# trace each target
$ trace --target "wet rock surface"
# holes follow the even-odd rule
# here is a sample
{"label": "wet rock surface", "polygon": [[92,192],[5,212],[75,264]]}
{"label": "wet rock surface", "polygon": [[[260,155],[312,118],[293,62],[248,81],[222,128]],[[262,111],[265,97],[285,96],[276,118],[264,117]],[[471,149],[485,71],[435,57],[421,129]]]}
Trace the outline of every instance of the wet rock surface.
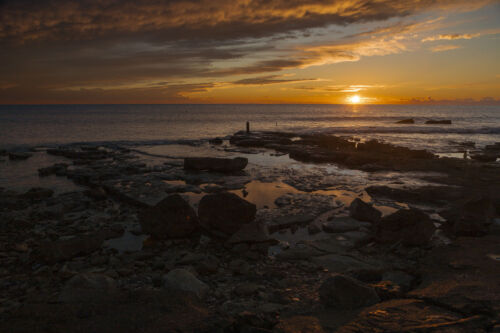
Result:
{"label": "wet rock surface", "polygon": [[[220,157],[246,156],[249,161],[243,171],[225,173],[213,170],[184,170],[184,158],[155,157],[127,147],[72,145],[46,150],[58,159],[34,169],[44,179],[55,177],[82,185],[80,191],[62,192],[39,186],[16,191],[0,188],[0,332],[366,332],[414,331],[419,332],[491,332],[499,324],[500,235],[494,232],[500,213],[499,171],[494,164],[438,158],[429,153],[376,142],[358,142],[340,137],[257,132],[236,134],[228,141],[205,143]],[[203,228],[188,223],[199,217]],[[150,218],[142,220],[150,208]]]}

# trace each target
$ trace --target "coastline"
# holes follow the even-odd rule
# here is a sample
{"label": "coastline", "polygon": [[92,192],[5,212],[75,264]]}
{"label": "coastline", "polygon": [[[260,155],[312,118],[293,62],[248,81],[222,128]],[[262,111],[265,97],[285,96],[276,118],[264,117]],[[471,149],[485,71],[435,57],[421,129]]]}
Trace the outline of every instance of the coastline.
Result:
{"label": "coastline", "polygon": [[[321,331],[318,323],[333,330],[352,331],[376,327],[383,331],[405,326],[408,330],[436,331],[450,327],[459,331],[488,331],[499,323],[499,263],[500,167],[497,163],[438,157],[431,153],[371,141],[358,142],[328,135],[273,132],[238,133],[219,143],[199,142],[187,145],[177,141],[166,154],[161,147],[131,148],[124,146],[72,145],[35,152],[57,157],[40,173],[44,176],[65,179],[82,190],[70,192],[37,189],[18,193],[7,190],[0,191],[2,222],[2,266],[15,268],[2,271],[3,295],[0,329],[38,332],[51,323],[57,323],[61,330],[88,331],[105,321],[119,323],[109,330],[121,331],[129,324],[126,315],[136,311],[151,331],[167,323],[180,331],[235,331],[252,328],[276,332]],[[222,239],[206,230],[178,239],[155,239],[141,230],[140,214],[170,195],[181,194],[197,212],[203,196],[229,192],[256,205],[255,218],[240,240]],[[352,309],[332,307],[325,299],[332,274],[342,274],[376,293],[376,298]],[[184,169],[184,157],[245,157],[249,163],[242,171],[229,172],[191,171]],[[196,295],[166,288],[165,276],[180,268],[195,277],[190,286]],[[410,207],[420,212],[397,220],[392,214]],[[370,205],[359,213],[351,203],[357,199]],[[422,236],[418,244],[408,244],[408,234]],[[373,212],[373,207],[382,215],[372,221],[366,211]],[[103,310],[103,306],[117,308],[111,312]],[[426,228],[420,227],[420,219],[426,220]],[[32,156],[15,163],[28,163]],[[74,323],[61,320],[67,315]],[[182,313],[185,317],[180,321],[174,320]],[[176,303],[166,312],[163,307]]]}

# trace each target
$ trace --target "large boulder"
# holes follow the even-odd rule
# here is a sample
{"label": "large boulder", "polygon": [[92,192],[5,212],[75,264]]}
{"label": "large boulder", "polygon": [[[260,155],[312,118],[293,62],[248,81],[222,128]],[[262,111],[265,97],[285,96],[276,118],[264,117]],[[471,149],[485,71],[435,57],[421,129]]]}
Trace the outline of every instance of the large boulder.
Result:
{"label": "large boulder", "polygon": [[383,218],[377,226],[377,241],[384,243],[394,243],[399,241],[403,244],[409,246],[416,246],[426,244],[432,236],[435,230],[435,226],[428,216],[423,212],[414,208],[409,209],[401,209],[394,213]]}
{"label": "large boulder", "polygon": [[199,171],[231,172],[241,171],[247,166],[248,162],[248,158],[237,157],[232,159],[228,158],[199,157],[184,158],[184,169],[188,170]]}
{"label": "large boulder", "polygon": [[226,192],[210,194],[203,197],[199,202],[198,213],[201,225],[210,233],[223,237],[228,237],[235,233],[244,225],[253,221],[256,214],[256,205],[249,202],[232,193]]}
{"label": "large boulder", "polygon": [[447,221],[444,227],[448,233],[457,236],[480,236],[487,233],[495,215],[495,208],[489,198],[482,196],[478,196],[465,200],[461,200],[456,203],[454,208],[440,213]]}
{"label": "large boulder", "polygon": [[194,210],[180,195],[175,194],[165,198],[153,207],[143,210],[139,215],[139,219],[143,232],[149,234],[154,238],[160,239],[183,238],[193,235],[199,228],[199,224],[198,219]]}
{"label": "large boulder", "polygon": [[382,213],[373,207],[369,204],[358,198],[355,198],[352,202],[349,208],[350,216],[355,219],[361,221],[370,222],[375,223],[379,221],[382,215]]}
{"label": "large boulder", "polygon": [[323,304],[328,307],[342,309],[354,309],[372,305],[380,301],[379,297],[373,288],[357,280],[340,274],[335,274],[324,281],[319,290],[319,295]]}
{"label": "large boulder", "polygon": [[168,289],[184,291],[191,292],[197,295],[198,297],[203,298],[209,290],[209,287],[203,282],[196,278],[193,274],[188,271],[184,269],[174,269],[167,274],[163,277],[163,281],[164,287]]}

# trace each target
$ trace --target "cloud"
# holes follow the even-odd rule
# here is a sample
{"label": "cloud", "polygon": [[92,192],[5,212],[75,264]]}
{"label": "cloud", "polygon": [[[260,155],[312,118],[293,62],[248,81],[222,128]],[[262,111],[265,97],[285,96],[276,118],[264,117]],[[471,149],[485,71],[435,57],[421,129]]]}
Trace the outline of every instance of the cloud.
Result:
{"label": "cloud", "polygon": [[422,38],[422,42],[434,41],[443,40],[449,40],[470,39],[478,37],[482,34],[479,33],[475,33],[471,34],[442,34],[434,36],[427,37],[423,39]]}
{"label": "cloud", "polygon": [[274,84],[295,83],[307,81],[314,81],[317,79],[283,79],[283,76],[277,75],[271,75],[267,76],[263,76],[243,79],[231,82],[231,84],[236,85],[265,85]]}
{"label": "cloud", "polygon": [[438,45],[431,48],[432,53],[433,52],[440,52],[452,50],[459,49],[462,47],[458,45]]}
{"label": "cloud", "polygon": [[156,0],[141,1],[129,0],[82,0],[78,1],[56,0],[4,0],[0,6],[0,40],[25,43],[40,40],[93,40],[103,38],[119,39],[125,36],[149,41],[198,40],[208,39],[221,40],[244,38],[259,38],[287,32],[336,25],[342,26],[354,23],[380,21],[396,17],[403,17],[426,10],[440,8],[470,9],[479,7],[495,0],[484,0],[476,1],[472,4],[466,0],[436,0],[432,1],[388,0],[274,0],[270,1],[248,0],[174,0],[170,1]]}

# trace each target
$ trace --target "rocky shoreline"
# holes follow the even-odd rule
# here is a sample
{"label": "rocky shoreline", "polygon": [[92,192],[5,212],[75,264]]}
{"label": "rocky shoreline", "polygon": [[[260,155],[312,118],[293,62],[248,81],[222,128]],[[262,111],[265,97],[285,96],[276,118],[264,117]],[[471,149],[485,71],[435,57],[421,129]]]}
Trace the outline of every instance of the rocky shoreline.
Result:
{"label": "rocky shoreline", "polygon": [[[34,188],[22,193],[0,188],[0,332],[500,332],[500,166],[489,159],[469,160],[439,157],[427,151],[409,149],[375,141],[359,142],[351,138],[271,132],[237,133],[227,138],[216,138],[198,148],[211,150],[222,158],[189,156],[184,159],[166,158],[123,146],[72,145],[36,152],[62,158],[57,163],[39,168],[39,177],[64,177],[85,188],[81,191],[57,193],[47,188]],[[477,155],[499,156],[499,150],[493,144]],[[12,155],[16,163],[28,163],[31,153]],[[299,163],[297,168],[284,168],[292,162]],[[264,153],[267,161],[259,164]]]}

